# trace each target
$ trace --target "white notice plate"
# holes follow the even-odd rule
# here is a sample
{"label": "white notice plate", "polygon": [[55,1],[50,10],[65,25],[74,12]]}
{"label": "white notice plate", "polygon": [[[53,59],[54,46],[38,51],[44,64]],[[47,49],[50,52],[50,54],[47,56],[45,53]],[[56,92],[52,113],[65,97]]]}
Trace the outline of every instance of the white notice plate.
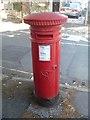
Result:
{"label": "white notice plate", "polygon": [[42,61],[50,61],[50,45],[44,46],[45,45],[40,45],[39,48],[39,60]]}

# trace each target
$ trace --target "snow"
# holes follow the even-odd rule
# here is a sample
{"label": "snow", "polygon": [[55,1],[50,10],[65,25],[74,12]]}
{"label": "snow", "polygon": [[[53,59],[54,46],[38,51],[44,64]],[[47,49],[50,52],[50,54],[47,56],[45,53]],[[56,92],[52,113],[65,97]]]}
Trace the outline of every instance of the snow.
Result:
{"label": "snow", "polygon": [[16,24],[17,23],[7,22],[0,22],[0,32],[11,31],[15,31],[20,30],[29,29],[29,25],[28,25],[24,23]]}
{"label": "snow", "polygon": [[78,41],[83,41],[88,42],[88,39],[85,38],[81,36],[75,35],[73,35],[62,33],[62,39],[64,40],[65,39],[66,40],[80,42]]}
{"label": "snow", "polygon": [[[0,22],[0,32],[11,31],[15,31],[20,30],[29,29],[29,25],[28,25],[24,23],[19,23],[21,24],[9,22]],[[86,33],[86,38],[81,36],[75,35],[73,35],[62,33],[62,38],[63,40],[76,41],[76,42],[83,41],[88,42],[88,36]],[[62,31],[63,30],[67,29],[72,31],[75,30],[75,31],[88,33],[88,27],[86,26],[82,26],[80,27],[76,27],[66,28],[62,27]],[[14,37],[12,35],[9,37]],[[28,33],[29,35],[29,32]]]}
{"label": "snow", "polygon": [[82,26],[78,27],[68,28],[68,30],[74,30],[75,31],[88,33],[88,26]]}
{"label": "snow", "polygon": [[73,23],[84,24],[85,17],[79,17],[78,19],[70,18],[69,17],[67,22],[69,23]]}

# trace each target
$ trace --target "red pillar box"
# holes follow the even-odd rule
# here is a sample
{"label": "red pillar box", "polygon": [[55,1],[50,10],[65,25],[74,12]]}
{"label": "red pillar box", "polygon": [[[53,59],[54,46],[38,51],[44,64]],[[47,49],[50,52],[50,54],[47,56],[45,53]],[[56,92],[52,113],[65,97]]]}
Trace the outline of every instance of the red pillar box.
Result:
{"label": "red pillar box", "polygon": [[63,15],[58,14],[56,13],[47,12],[43,13],[36,13],[29,15],[24,18],[24,22],[27,24],[31,25],[30,27],[32,51],[33,72],[34,78],[35,91],[35,95],[38,99],[40,104],[45,106],[48,105],[48,106],[54,104],[58,98],[59,93],[59,89],[60,71],[60,56],[61,38],[61,24],[65,23],[67,21],[67,17]]}

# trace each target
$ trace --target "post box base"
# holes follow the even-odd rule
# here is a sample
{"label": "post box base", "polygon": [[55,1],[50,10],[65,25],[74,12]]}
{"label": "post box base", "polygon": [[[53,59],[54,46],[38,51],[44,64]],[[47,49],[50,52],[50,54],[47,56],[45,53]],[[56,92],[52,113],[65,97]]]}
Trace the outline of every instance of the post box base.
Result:
{"label": "post box base", "polygon": [[56,97],[49,99],[37,98],[37,102],[40,106],[47,107],[51,107],[57,104],[57,103],[59,99],[59,93]]}

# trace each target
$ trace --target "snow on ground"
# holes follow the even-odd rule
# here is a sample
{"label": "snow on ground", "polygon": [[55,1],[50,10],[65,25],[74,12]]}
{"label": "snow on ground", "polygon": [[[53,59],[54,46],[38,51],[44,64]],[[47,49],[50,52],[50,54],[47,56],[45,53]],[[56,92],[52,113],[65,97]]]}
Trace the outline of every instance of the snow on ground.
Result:
{"label": "snow on ground", "polygon": [[[88,40],[86,39],[88,37],[88,30],[88,26],[83,26],[79,27],[75,27],[67,28],[62,27],[62,30],[66,30],[65,29],[73,31],[73,30],[79,32],[85,33],[86,35],[84,36],[87,36],[86,38],[85,38],[81,36],[75,35],[73,35],[62,33],[62,39],[64,40],[75,41],[79,42],[77,41],[83,41],[88,42]],[[28,25],[24,23],[16,24],[18,23],[6,22],[0,22],[0,32],[11,31],[15,31],[20,30],[29,29],[29,25]],[[68,19],[72,21],[74,20],[70,19]],[[76,22],[76,19],[75,20]]]}
{"label": "snow on ground", "polygon": [[85,17],[79,17],[78,19],[74,18],[68,18],[68,22],[67,20],[68,23],[73,23],[84,24]]}
{"label": "snow on ground", "polygon": [[70,30],[78,31],[79,32],[88,33],[88,26],[82,26],[78,27],[68,28]]}
{"label": "snow on ground", "polygon": [[[20,23],[20,24],[17,24],[17,23],[12,23],[12,22],[2,22],[2,21],[0,21],[0,32],[5,32],[5,31],[16,31],[16,30],[23,30],[23,29],[28,29],[29,28],[29,25],[25,24],[25,23]],[[84,17],[80,17],[79,19],[74,19],[74,18],[68,18],[68,20],[67,23],[83,24],[85,18]],[[77,28],[73,28],[73,29],[77,29]],[[69,28],[70,29],[70,28]],[[72,29],[72,28],[71,29]]]}
{"label": "snow on ground", "polygon": [[85,38],[81,36],[75,35],[73,35],[62,33],[62,39],[64,40],[65,39],[66,40],[80,42],[78,41],[83,41],[88,42],[88,39]]}
{"label": "snow on ground", "polygon": [[16,24],[17,23],[7,22],[0,22],[0,32],[11,31],[15,31],[20,30],[29,29],[29,25],[28,25],[24,23]]}

